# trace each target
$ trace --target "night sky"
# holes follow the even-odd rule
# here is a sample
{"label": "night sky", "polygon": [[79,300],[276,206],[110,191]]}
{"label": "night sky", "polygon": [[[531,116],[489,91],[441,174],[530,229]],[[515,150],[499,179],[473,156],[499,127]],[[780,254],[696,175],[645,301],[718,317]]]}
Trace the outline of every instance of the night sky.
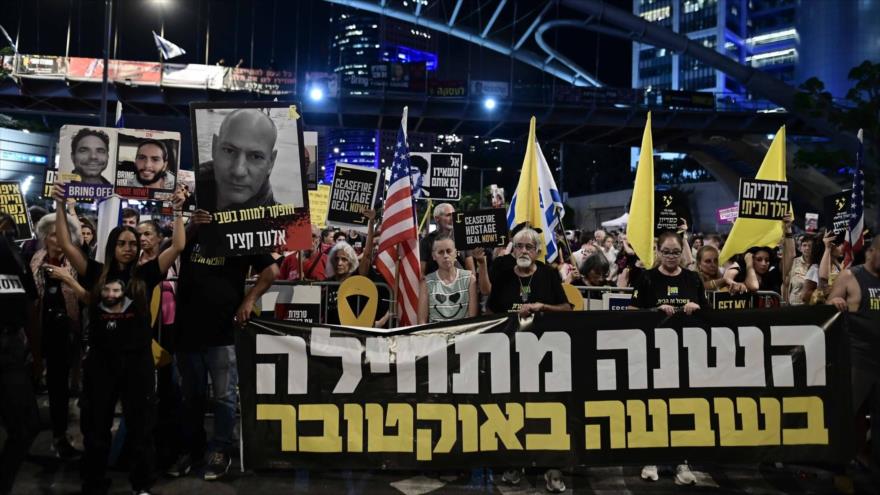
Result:
{"label": "night sky", "polygon": [[[115,54],[111,51],[111,58],[130,60],[159,60],[149,31],[159,32],[164,18],[166,38],[187,50],[187,54],[174,60],[179,63],[205,63],[206,31],[210,17],[210,48],[208,63],[213,64],[223,59],[226,65],[235,65],[239,59],[244,59],[243,67],[296,69],[300,76],[307,70],[329,70],[329,18],[343,8],[318,0],[287,1],[283,0],[117,0],[114,4]],[[100,0],[0,0],[3,24],[14,38],[20,32],[20,52],[49,55],[64,55],[68,22],[72,23],[69,56],[101,57],[104,2]],[[629,87],[631,80],[631,42],[574,29],[559,29],[548,33],[547,38],[557,49],[610,86]],[[489,50],[437,32],[438,38],[439,70],[437,77],[443,79],[470,78],[506,80],[510,74],[510,60]],[[525,30],[530,20],[526,15],[543,6],[543,1],[509,1],[493,28],[493,38],[503,40]],[[495,9],[498,0],[466,0],[458,20],[478,26],[485,23]],[[549,83],[552,78],[522,64],[514,63],[516,80]],[[583,18],[580,14],[554,6],[547,17]],[[447,13],[453,1],[431,2],[437,9]],[[614,0],[609,3],[628,10],[631,0]],[[512,31],[514,6],[520,21]],[[532,40],[526,46],[541,52]]]}

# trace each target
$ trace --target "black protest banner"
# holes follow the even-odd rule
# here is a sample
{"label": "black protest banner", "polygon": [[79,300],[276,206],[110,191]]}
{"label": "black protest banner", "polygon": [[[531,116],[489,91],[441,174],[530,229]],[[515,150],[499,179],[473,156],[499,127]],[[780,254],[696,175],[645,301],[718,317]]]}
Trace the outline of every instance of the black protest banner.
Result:
{"label": "black protest banner", "polygon": [[461,199],[461,183],[463,166],[462,153],[411,153],[410,158],[412,164],[427,163],[427,171],[422,183],[422,193],[418,199],[429,199],[435,201],[457,201]]}
{"label": "black protest banner", "polygon": [[677,230],[683,220],[690,224],[691,217],[690,210],[687,203],[687,196],[680,191],[658,190],[655,193],[655,231],[660,232],[667,230]]}
{"label": "black protest banner", "polygon": [[453,220],[453,231],[456,247],[459,251],[473,249],[479,247],[492,248],[505,245],[508,241],[508,228],[505,211],[499,208],[456,213]]}
{"label": "black protest banner", "polygon": [[43,199],[52,200],[52,192],[54,183],[58,177],[59,171],[55,169],[46,169],[44,172],[42,194]]}
{"label": "black protest banner", "polygon": [[838,193],[824,197],[823,201],[824,207],[824,225],[827,230],[838,234],[847,230],[850,217],[850,208],[852,197],[852,190],[845,190]]}
{"label": "black protest banner", "polygon": [[694,459],[709,462],[839,462],[852,454],[847,316],[826,305],[773,310],[701,311],[689,316],[680,312],[670,317],[656,311],[605,311],[549,313],[521,322],[516,316],[495,315],[382,333],[361,328],[315,326],[256,319],[235,336],[240,380],[244,468],[252,469],[344,465],[351,468],[440,468],[480,466],[568,466],[598,464],[637,464]]}
{"label": "black protest banner", "polygon": [[21,190],[19,182],[13,181],[0,181],[0,211],[9,214],[15,222],[16,231],[15,240],[24,240],[33,238],[33,230],[29,213],[24,195]]}
{"label": "black protest banner", "polygon": [[237,256],[271,252],[281,249],[288,251],[308,249],[311,244],[307,188],[305,180],[305,155],[302,117],[291,102],[195,102],[190,104],[197,207],[212,213],[213,222],[199,226],[198,241],[205,257]]}
{"label": "black protest banner", "polygon": [[739,190],[739,209],[738,216],[744,218],[766,219],[777,220],[782,219],[790,210],[788,183],[780,181],[772,181],[753,179],[740,179]]}
{"label": "black protest banner", "polygon": [[364,213],[365,211],[373,208],[378,188],[380,173],[378,169],[341,163],[337,163],[334,172],[330,193],[329,204],[326,221],[328,225],[358,230],[366,233],[368,220]]}
{"label": "black protest banner", "polygon": [[752,294],[748,293],[734,295],[729,292],[713,291],[708,293],[709,303],[713,309],[724,310],[736,309],[736,310],[753,308],[754,304]]}

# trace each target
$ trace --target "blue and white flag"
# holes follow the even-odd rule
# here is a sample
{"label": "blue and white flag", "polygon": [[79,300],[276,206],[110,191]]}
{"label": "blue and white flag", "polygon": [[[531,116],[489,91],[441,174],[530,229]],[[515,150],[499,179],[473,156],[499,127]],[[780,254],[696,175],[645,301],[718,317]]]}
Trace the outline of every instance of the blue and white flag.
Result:
{"label": "blue and white flag", "polygon": [[163,57],[166,60],[185,54],[185,50],[173,43],[165,39],[154,32],[152,32],[156,46]]}
{"label": "blue and white flag", "polygon": [[115,115],[115,124],[114,124],[116,128],[124,128],[123,110],[121,101],[117,100],[116,104]]}
{"label": "blue and white flag", "polygon": [[535,128],[535,120],[533,116],[530,123],[529,140],[518,186],[511,200],[507,216],[508,225],[511,229],[522,222],[528,222],[534,228],[540,228],[544,243],[544,249],[538,253],[543,255],[547,263],[553,262],[559,256],[555,233],[564,215],[564,210],[560,194],[547,162],[536,139]]}

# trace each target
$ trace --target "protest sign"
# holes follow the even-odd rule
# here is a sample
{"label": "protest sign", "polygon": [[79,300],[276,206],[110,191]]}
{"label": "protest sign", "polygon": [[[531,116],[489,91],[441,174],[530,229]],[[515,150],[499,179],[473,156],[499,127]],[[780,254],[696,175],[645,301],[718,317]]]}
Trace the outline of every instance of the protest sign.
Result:
{"label": "protest sign", "polygon": [[15,223],[16,230],[15,237],[15,241],[30,239],[33,237],[33,228],[24,195],[21,190],[19,182],[13,181],[0,181],[0,211],[9,214]]}
{"label": "protest sign", "polygon": [[508,228],[505,211],[501,209],[487,209],[467,212],[456,212],[454,217],[453,230],[456,248],[460,251],[469,250],[479,247],[492,248],[505,245],[508,241]]}
{"label": "protest sign", "polygon": [[59,171],[61,180],[67,183],[66,196],[82,201],[100,200],[113,195],[116,169],[117,137],[117,129],[105,127],[66,125],[61,128],[58,148],[59,160]]}
{"label": "protest sign", "polygon": [[199,228],[199,241],[208,256],[232,256],[271,252],[279,248],[290,251],[309,248],[311,244],[308,219],[308,199],[305,181],[302,120],[295,106],[287,102],[238,102],[190,103],[197,191],[196,202],[199,208],[213,213],[214,221]]}
{"label": "protest sign", "polygon": [[310,191],[317,189],[318,184],[318,168],[321,161],[318,152],[318,132],[304,132],[304,141],[305,169],[307,186]]}
{"label": "protest sign", "polygon": [[180,151],[180,133],[146,130],[118,129],[117,134],[115,193],[122,197],[139,200],[170,200],[175,189]]}
{"label": "protest sign", "polygon": [[740,179],[739,190],[739,205],[738,216],[745,218],[780,220],[790,211],[788,183],[780,181],[772,181],[753,179]]}
{"label": "protest sign", "polygon": [[751,293],[740,294],[734,295],[726,291],[708,291],[707,293],[710,305],[712,309],[722,310],[739,309],[749,309],[754,307],[753,300]]}
{"label": "protest sign", "polygon": [[328,225],[351,229],[366,233],[368,220],[364,214],[366,210],[372,209],[374,205],[379,183],[380,169],[353,165],[337,162],[330,192],[329,205],[326,218]]}
{"label": "protest sign", "polygon": [[422,176],[414,175],[414,184],[421,187],[421,193],[417,199],[430,199],[434,201],[457,201],[461,199],[462,159],[462,153],[410,153],[410,162],[413,174],[417,168]]}
{"label": "protest sign", "polygon": [[818,230],[819,214],[814,212],[806,212],[805,217],[804,230],[808,233],[814,233]]}
{"label": "protest sign", "polygon": [[196,184],[195,173],[190,170],[178,170],[177,181],[178,183],[189,195],[184,203],[182,210],[185,216],[190,215],[196,210],[196,188],[195,190]]}
{"label": "protest sign", "polygon": [[661,190],[655,191],[655,231],[659,233],[666,230],[678,230],[678,226],[684,221],[690,224],[690,211],[687,202],[687,197],[679,191]]}
{"label": "protest sign", "polygon": [[619,311],[630,310],[632,294],[628,293],[618,293],[606,292],[602,294],[602,310]]}
{"label": "protest sign", "polygon": [[54,183],[59,173],[57,169],[46,169],[44,172],[42,193],[42,197],[45,199],[52,200],[52,191]]}
{"label": "protest sign", "polygon": [[317,190],[309,190],[310,220],[311,224],[320,228],[325,228],[327,225],[327,218],[331,186],[322,184],[317,186]]}
{"label": "protest sign", "polygon": [[274,316],[276,320],[290,321],[304,323],[319,323],[322,321],[321,316],[321,296],[322,292],[320,286],[299,285],[297,286],[292,286],[293,294],[292,292],[291,302],[276,302],[274,309]]}
{"label": "protest sign", "polygon": [[608,311],[541,313],[523,322],[515,315],[494,315],[415,327],[389,334],[364,328],[299,324],[261,319],[251,320],[236,336],[242,423],[243,469],[320,467],[332,465],[371,469],[425,469],[529,465],[565,467],[596,464],[648,464],[659,459],[699,459],[703,462],[844,462],[851,457],[852,421],[846,328],[856,320],[826,305],[773,310],[709,311],[669,316],[656,311]]}
{"label": "protest sign", "polygon": [[844,190],[844,191],[824,197],[823,201],[824,205],[824,225],[827,230],[838,234],[847,230],[849,222],[852,190]]}
{"label": "protest sign", "polygon": [[716,220],[718,224],[733,224],[737,218],[739,209],[738,204],[730,207],[722,208],[716,210]]}

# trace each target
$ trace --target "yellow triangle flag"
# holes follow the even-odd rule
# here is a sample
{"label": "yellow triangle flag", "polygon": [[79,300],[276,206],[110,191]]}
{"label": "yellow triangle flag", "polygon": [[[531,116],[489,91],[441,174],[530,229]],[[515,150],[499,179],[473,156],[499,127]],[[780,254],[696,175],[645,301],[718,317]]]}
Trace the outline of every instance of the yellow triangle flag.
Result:
{"label": "yellow triangle flag", "polygon": [[[744,218],[737,218],[719,256],[719,263],[723,263],[735,255],[742,253],[753,247],[764,246],[775,248],[783,238],[783,222],[779,220]],[[785,126],[782,126],[775,136],[758,172],[754,179],[776,181],[787,181],[786,174],[786,137]]]}
{"label": "yellow triangle flag", "polygon": [[647,119],[641,146],[634,187],[629,210],[629,215],[626,233],[629,243],[639,258],[648,269],[654,265],[654,228],[655,224],[654,211],[654,176],[653,149],[651,127],[651,115],[649,111]]}
{"label": "yellow triangle flag", "polygon": [[[533,115],[530,121],[529,135],[526,152],[522,166],[521,173],[515,194],[516,198],[512,202],[514,216],[511,227],[527,221],[532,228],[543,229],[541,204],[539,194],[539,188],[536,131],[536,119]],[[546,253],[545,240],[544,236],[553,234],[545,231],[541,233],[542,240],[540,244],[537,259],[544,260]]]}

